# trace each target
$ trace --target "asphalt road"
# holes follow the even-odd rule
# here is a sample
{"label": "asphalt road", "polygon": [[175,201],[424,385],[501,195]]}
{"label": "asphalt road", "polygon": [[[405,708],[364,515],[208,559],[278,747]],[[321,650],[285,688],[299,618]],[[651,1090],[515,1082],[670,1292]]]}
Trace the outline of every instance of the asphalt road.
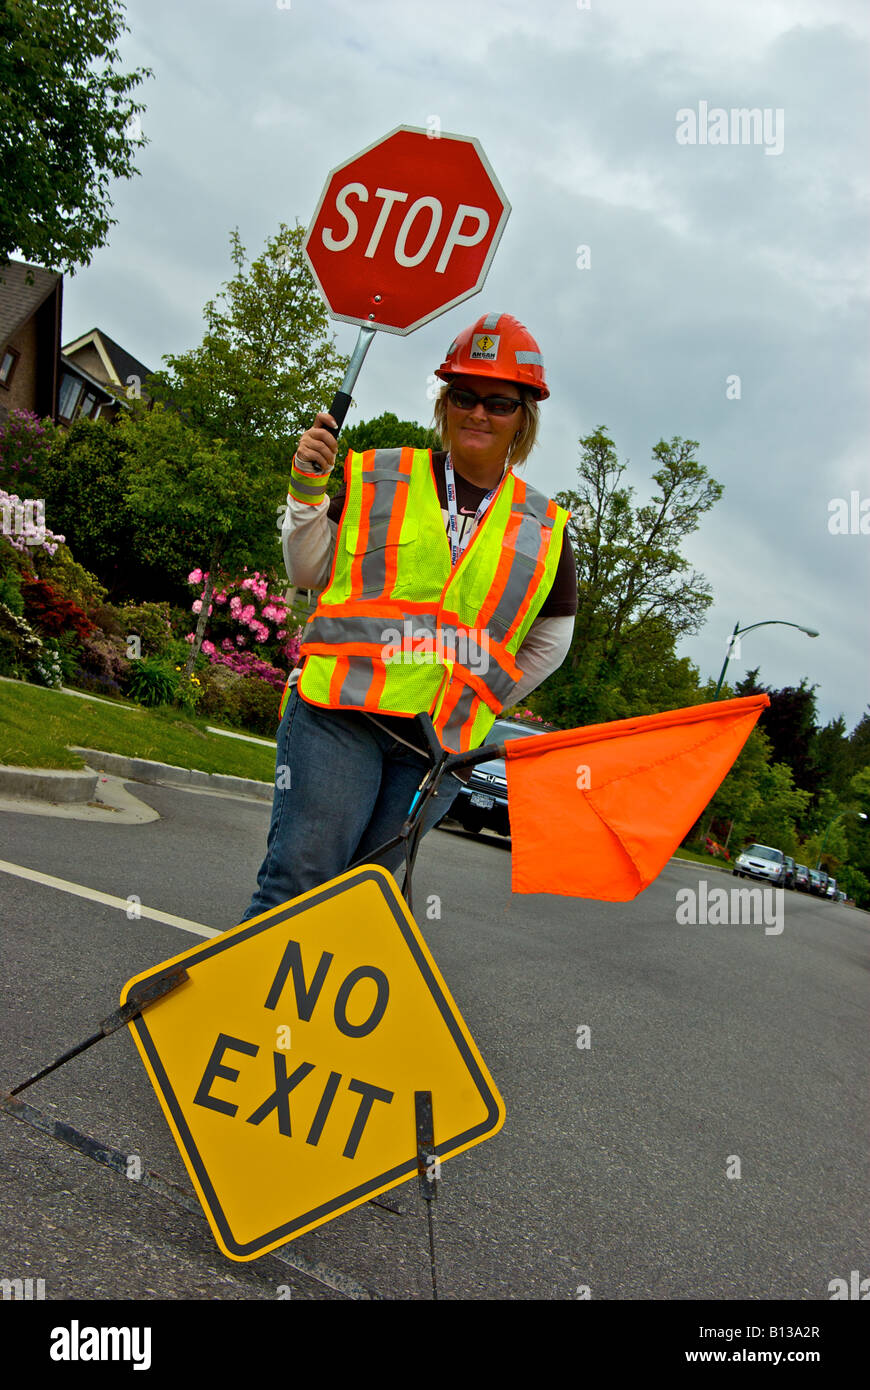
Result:
{"label": "asphalt road", "polygon": [[[436,1210],[436,1259],[441,1298],[512,1300],[828,1300],[830,1280],[870,1274],[868,1203],[868,946],[870,915],[786,893],[781,932],[756,923],[698,924],[676,920],[679,891],[737,885],[730,876],[672,863],[637,901],[623,905],[511,893],[507,844],[438,829],[423,842],[415,875],[417,921],[506,1103],[507,1123],[497,1136],[445,1164]],[[393,1300],[431,1297],[426,1212],[413,1181],[389,1194],[397,1212],[367,1203],[247,1266],[229,1261],[217,1249],[203,1215],[177,1206],[6,1115],[0,1117],[0,1277],[43,1278],[47,1299],[329,1300],[368,1294]],[[0,811],[0,857],[9,862],[220,930],[234,926],[250,895],[265,840],[269,808],[253,801],[130,784],[130,790],[160,814],[149,824],[120,826]],[[0,988],[0,1086],[4,1091],[89,1034],[117,1004],[120,988],[132,975],[197,943],[189,932],[0,871],[3,966]],[[23,1099],[126,1153],[191,1193],[190,1182],[126,1028],[30,1088]]]}

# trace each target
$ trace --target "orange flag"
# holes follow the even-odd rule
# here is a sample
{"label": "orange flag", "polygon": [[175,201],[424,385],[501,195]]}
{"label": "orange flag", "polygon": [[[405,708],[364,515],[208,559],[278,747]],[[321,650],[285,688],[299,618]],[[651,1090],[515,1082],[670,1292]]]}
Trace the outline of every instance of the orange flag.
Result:
{"label": "orange flag", "polygon": [[506,742],[506,763],[512,846],[512,891],[557,894],[620,902],[632,900],[654,880],[693,825],[729,771],[769,698],[761,694]]}

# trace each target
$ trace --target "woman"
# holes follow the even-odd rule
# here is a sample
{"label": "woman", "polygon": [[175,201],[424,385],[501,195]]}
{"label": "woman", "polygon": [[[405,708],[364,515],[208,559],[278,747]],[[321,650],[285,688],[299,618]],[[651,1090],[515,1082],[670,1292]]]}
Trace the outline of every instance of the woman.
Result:
{"label": "woman", "polygon": [[[523,699],[561,664],[570,646],[577,604],[575,561],[564,530],[568,514],[515,473],[535,446],[539,402],[549,396],[538,346],[525,328],[508,314],[488,314],[456,337],[436,375],[445,382],[435,406],[435,422],[448,453],[414,449],[379,450],[347,455],[345,487],[331,500],[325,490],[338,450],[332,417],[322,412],[301,438],[293,463],[282,540],[287,573],[294,584],[323,592],[306,627],[299,662],[286,687],[278,736],[276,786],[267,850],[245,921],[337,876],[397,834],[430,759],[416,714],[429,712],[443,747],[461,752],[483,745],[497,713]],[[448,812],[463,774],[450,774],[427,805],[423,834]],[[401,846],[373,860],[394,871],[403,860]]]}

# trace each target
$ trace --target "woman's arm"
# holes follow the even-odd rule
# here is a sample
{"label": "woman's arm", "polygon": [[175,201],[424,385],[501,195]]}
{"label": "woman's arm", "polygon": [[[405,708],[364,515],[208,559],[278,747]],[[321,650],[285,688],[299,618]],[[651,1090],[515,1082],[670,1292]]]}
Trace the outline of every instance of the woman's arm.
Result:
{"label": "woman's arm", "polygon": [[576,619],[572,616],[556,616],[537,619],[532,625],[518,651],[515,660],[523,672],[523,677],[515,686],[509,698],[509,705],[520,703],[554,671],[561,666],[570,648]]}
{"label": "woman's arm", "polygon": [[292,462],[286,510],[282,526],[282,548],[286,570],[290,581],[298,587],[322,590],[328,582],[332,563],[337,525],[329,520],[327,514],[330,500],[326,492],[328,478],[334,467],[337,451],[337,440],[332,431],[336,423],[328,412],[320,412],[311,428],[303,433]]}
{"label": "woman's arm", "polygon": [[321,591],[326,587],[331,571],[338,525],[327,516],[330,499],[327,495],[315,505],[299,501],[289,492],[281,536],[285,567],[290,581],[297,587]]}

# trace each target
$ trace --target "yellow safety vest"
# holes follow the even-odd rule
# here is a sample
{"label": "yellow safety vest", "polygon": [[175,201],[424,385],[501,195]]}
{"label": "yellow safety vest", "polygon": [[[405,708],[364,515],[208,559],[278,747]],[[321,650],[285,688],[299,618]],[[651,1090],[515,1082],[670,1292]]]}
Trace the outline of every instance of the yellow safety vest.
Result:
{"label": "yellow safety vest", "polygon": [[303,632],[298,693],[313,705],[411,716],[428,711],[443,747],[465,752],[480,746],[523,674],[513,659],[553,585],[568,513],[508,469],[487,511],[453,569],[429,450],[408,447],[349,454],[345,466],[347,489],[330,580]]}

